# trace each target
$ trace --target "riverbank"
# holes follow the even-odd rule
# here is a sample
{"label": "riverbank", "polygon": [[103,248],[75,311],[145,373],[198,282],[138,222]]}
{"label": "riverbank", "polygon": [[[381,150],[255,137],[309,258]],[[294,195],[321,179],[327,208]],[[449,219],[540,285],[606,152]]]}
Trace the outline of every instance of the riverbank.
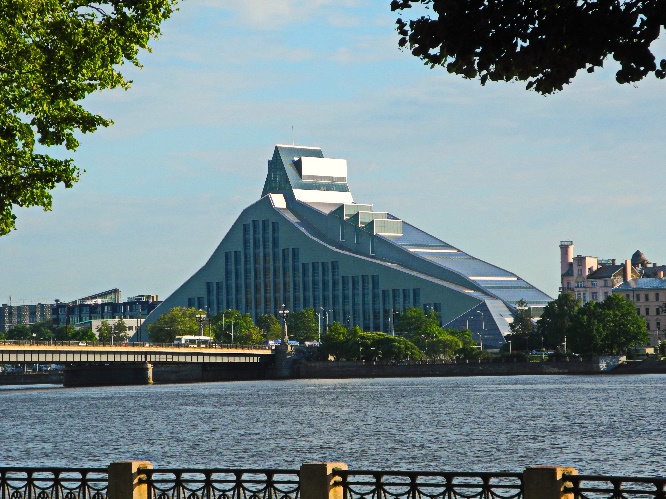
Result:
{"label": "riverbank", "polygon": [[[367,362],[363,363],[348,361],[331,361],[319,362],[295,360],[292,365],[290,379],[342,379],[367,378],[459,377],[490,376],[545,375],[634,374],[666,374],[666,361],[653,356],[641,361],[620,362],[618,357],[597,357],[590,359],[572,357],[567,361],[557,361],[545,360],[541,362],[495,361],[478,362],[389,364]],[[250,380],[267,380],[274,379],[271,366],[262,364],[224,363],[226,364],[155,365],[153,372],[153,382],[157,384],[186,383]],[[0,373],[0,385],[18,385],[63,384],[63,373],[59,371],[49,371],[36,373]]]}
{"label": "riverbank", "polygon": [[317,362],[297,361],[294,365],[293,373],[295,378],[302,379],[325,379],[403,377],[444,377],[467,376],[506,376],[531,375],[596,374],[607,372],[615,366],[596,358],[592,359],[574,358],[568,361],[518,362],[519,361],[493,362],[422,363],[404,364],[361,363],[344,361]]}

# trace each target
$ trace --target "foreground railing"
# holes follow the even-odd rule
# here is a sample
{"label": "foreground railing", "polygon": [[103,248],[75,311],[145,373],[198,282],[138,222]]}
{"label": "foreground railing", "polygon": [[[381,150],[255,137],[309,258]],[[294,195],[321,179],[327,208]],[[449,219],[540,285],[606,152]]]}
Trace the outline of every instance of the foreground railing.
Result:
{"label": "foreground railing", "polygon": [[659,499],[666,499],[666,478],[632,477],[617,477],[590,475],[566,475],[562,476],[565,481],[564,492],[571,492],[574,499],[619,499],[623,498],[642,499],[654,498]]}
{"label": "foreground railing", "polygon": [[106,468],[70,469],[7,468],[0,468],[0,499],[107,499],[108,475]]}
{"label": "foreground railing", "polygon": [[263,470],[249,469],[245,470],[219,469],[200,470],[196,469],[149,469],[141,471],[146,475],[142,480],[147,486],[147,499],[295,499],[299,499],[299,470]]}
{"label": "foreground railing", "polygon": [[484,473],[394,472],[335,470],[332,475],[340,479],[344,499],[398,499],[483,498],[521,499],[523,495],[522,473]]}
{"label": "foreground railing", "polygon": [[125,461],[111,464],[108,468],[66,469],[44,468],[14,468],[0,467],[0,499],[473,499],[666,499],[666,477],[625,477],[577,475],[572,468],[550,467],[531,467],[520,473],[426,472],[348,470],[345,463],[306,463],[297,470],[275,469],[153,469],[151,463],[144,461]]}

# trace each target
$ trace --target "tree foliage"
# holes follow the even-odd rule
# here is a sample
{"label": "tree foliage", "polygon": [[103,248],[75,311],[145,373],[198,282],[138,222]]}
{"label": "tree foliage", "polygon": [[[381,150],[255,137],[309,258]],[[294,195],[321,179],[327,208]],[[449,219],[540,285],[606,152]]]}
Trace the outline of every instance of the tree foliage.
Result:
{"label": "tree foliage", "polygon": [[331,357],[336,360],[394,362],[409,360],[419,361],[423,355],[417,346],[406,338],[398,336],[391,336],[380,332],[368,333],[357,326],[347,329],[335,320],[330,324],[327,332],[322,335],[322,344],[319,349],[325,358]]}
{"label": "tree foliage", "polygon": [[318,339],[319,331],[318,320],[313,308],[307,308],[297,312],[291,312],[288,317],[287,323],[288,329],[288,335],[291,340],[295,340],[301,342],[310,341],[314,341]]}
{"label": "tree foliage", "polygon": [[128,328],[123,319],[121,317],[113,326],[113,337],[114,341],[118,341],[123,342],[127,341],[129,338]]}
{"label": "tree foliage", "polygon": [[230,309],[218,314],[211,319],[211,326],[213,330],[216,341],[227,344],[260,344],[263,340],[263,336],[260,329],[254,323],[250,314],[242,314],[237,310]]}
{"label": "tree foliage", "polygon": [[42,321],[28,325],[19,324],[7,330],[4,337],[9,340],[33,340],[42,341],[51,340],[54,331],[50,322],[46,321]]}
{"label": "tree foliage", "polygon": [[648,343],[649,337],[644,319],[637,315],[633,303],[620,295],[611,295],[602,302],[588,302],[579,309],[573,319],[567,333],[567,346],[575,352],[581,354],[618,355],[624,353],[633,346]]}
{"label": "tree foliage", "polygon": [[172,343],[177,336],[190,335],[198,335],[199,329],[198,323],[196,317],[198,310],[192,307],[187,308],[183,307],[175,307],[163,314],[154,322],[148,325],[148,335],[151,342],[158,343]]}
{"label": "tree foliage", "polygon": [[395,324],[395,331],[417,346],[427,359],[442,361],[458,356],[468,358],[475,355],[477,343],[472,340],[471,331],[464,332],[443,328],[439,324],[438,314],[432,310],[425,312],[421,307],[409,307],[397,317]]}
{"label": "tree foliage", "polygon": [[[468,78],[478,78],[483,86],[488,81],[525,81],[529,88],[545,95],[561,90],[583,69],[592,72],[611,56],[620,64],[615,80],[619,83],[637,82],[652,73],[662,80],[666,75],[666,59],[657,63],[651,47],[666,24],[666,11],[661,0],[633,0],[565,1],[541,0],[511,1],[489,0],[452,1],[448,0],[391,0],[391,10],[401,12],[396,22],[400,46],[409,48],[413,54],[431,67],[442,66],[449,72]],[[407,19],[405,11],[414,7],[426,7],[426,14]]]}
{"label": "tree foliage", "polygon": [[543,338],[545,348],[550,349],[558,349],[563,345],[565,337],[580,306],[579,301],[572,292],[563,292],[554,300],[547,304],[537,324],[538,334]]}
{"label": "tree foliage", "polygon": [[113,326],[106,320],[102,320],[98,327],[96,328],[97,336],[100,342],[110,342],[113,335]]}
{"label": "tree foliage", "polygon": [[530,350],[530,346],[534,348],[541,345],[538,338],[535,324],[532,319],[531,313],[525,301],[521,299],[517,303],[513,315],[513,320],[509,326],[510,334],[506,336],[506,340],[511,342],[513,350]]}
{"label": "tree foliage", "polygon": [[282,338],[282,330],[280,321],[274,315],[268,314],[261,314],[257,320],[257,326],[261,330],[263,338],[269,340],[273,340]]}
{"label": "tree foliage", "polygon": [[408,338],[415,338],[424,335],[428,335],[432,336],[440,329],[438,316],[435,311],[430,310],[426,313],[421,307],[408,307],[401,313],[396,315],[396,319],[394,325],[394,331]]}
{"label": "tree foliage", "polygon": [[71,159],[58,159],[42,152],[49,147],[63,147],[70,152],[78,148],[77,132],[88,133],[110,125],[112,121],[83,109],[81,102],[88,94],[105,89],[129,88],[131,82],[125,79],[118,68],[126,62],[139,67],[138,54],[140,49],[149,49],[148,42],[160,34],[159,25],[171,15],[175,5],[174,0],[0,0],[0,235],[5,235],[15,227],[14,206],[24,207],[39,206],[49,211],[52,201],[50,192],[60,183],[69,189],[78,179],[81,172]]}

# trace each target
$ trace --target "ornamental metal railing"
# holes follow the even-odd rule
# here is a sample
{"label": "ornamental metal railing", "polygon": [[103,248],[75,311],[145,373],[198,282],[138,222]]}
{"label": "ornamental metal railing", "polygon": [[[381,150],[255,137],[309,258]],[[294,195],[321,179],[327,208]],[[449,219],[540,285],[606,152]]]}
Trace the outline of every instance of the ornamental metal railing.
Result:
{"label": "ornamental metal railing", "polygon": [[[49,468],[16,468],[0,467],[0,499],[119,499],[118,492],[110,493],[111,488],[127,490],[128,483],[131,492],[134,483],[143,486],[146,499],[301,499],[302,492],[301,471],[278,469],[155,469],[141,467],[134,475],[130,474],[118,483],[111,484],[108,468],[63,469]],[[666,477],[632,477],[565,474],[562,479],[551,483],[539,483],[535,497],[533,482],[531,497],[526,492],[525,473],[423,472],[391,471],[356,471],[333,468],[330,478],[330,487],[336,491],[331,497],[346,499],[525,499],[539,498],[543,486],[561,492],[561,497],[577,499],[666,499]],[[327,497],[327,491],[317,489],[316,497]],[[314,497],[311,482],[308,497]],[[326,487],[328,479],[316,485]]]}
{"label": "ornamental metal railing", "polygon": [[666,499],[666,477],[623,477],[588,475],[564,475],[562,480],[565,480],[564,491],[573,493],[573,499]]}
{"label": "ornamental metal railing", "polygon": [[26,468],[4,468],[0,469],[0,499],[106,499],[108,488],[108,473],[106,468],[66,469]]}
{"label": "ornamental metal railing", "polygon": [[148,485],[148,499],[299,499],[300,495],[299,476],[299,470],[219,469],[145,469],[140,472],[145,475],[142,481]]}
{"label": "ornamental metal railing", "polygon": [[522,473],[486,473],[422,472],[388,472],[366,471],[334,470],[333,474],[343,488],[343,499],[455,499],[459,498],[500,499],[523,499]]}

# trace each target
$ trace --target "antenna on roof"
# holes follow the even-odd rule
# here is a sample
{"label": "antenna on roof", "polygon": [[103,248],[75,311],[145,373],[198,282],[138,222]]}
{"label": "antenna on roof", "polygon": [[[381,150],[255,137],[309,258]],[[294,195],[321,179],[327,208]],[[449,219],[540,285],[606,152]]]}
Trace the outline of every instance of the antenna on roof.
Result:
{"label": "antenna on roof", "polygon": [[294,129],[293,125],[291,126],[292,130],[292,146],[296,145],[295,144],[294,133]]}

